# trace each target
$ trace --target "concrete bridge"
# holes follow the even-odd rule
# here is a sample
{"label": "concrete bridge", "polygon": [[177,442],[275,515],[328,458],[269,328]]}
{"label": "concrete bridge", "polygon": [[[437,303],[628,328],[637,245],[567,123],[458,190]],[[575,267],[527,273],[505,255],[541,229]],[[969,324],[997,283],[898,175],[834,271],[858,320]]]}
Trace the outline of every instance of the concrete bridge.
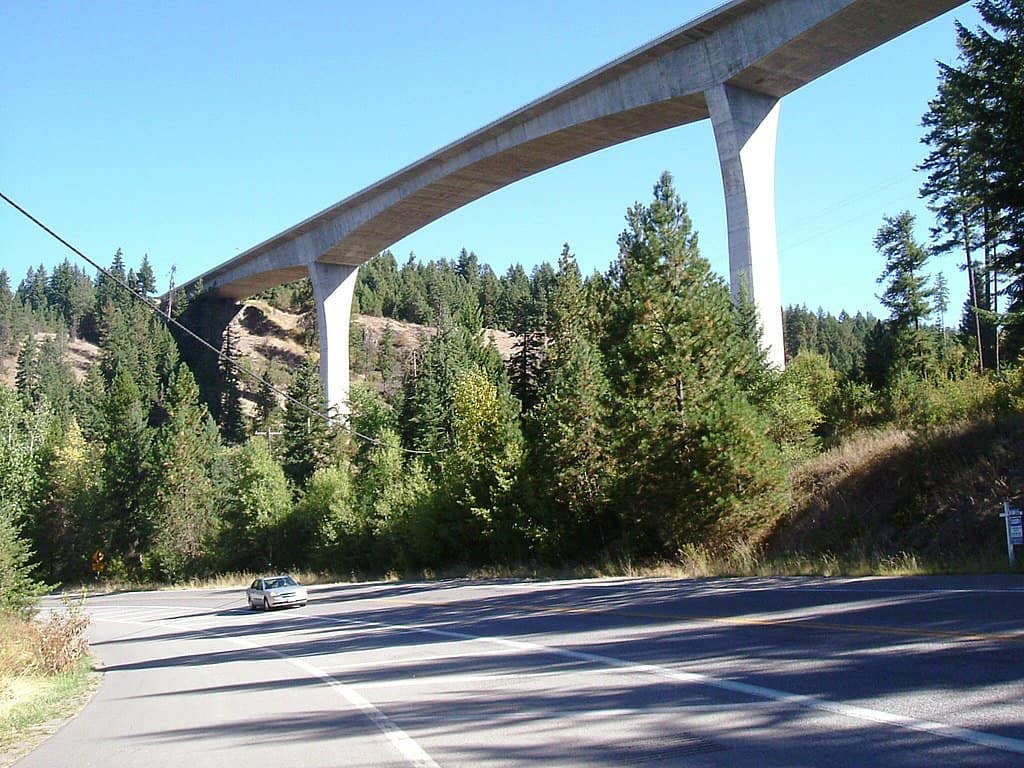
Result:
{"label": "concrete bridge", "polygon": [[731,287],[735,297],[744,289],[757,305],[764,331],[763,345],[776,365],[784,364],[780,289],[775,216],[775,154],[780,98],[866,52],[959,5],[966,0],[734,0],[445,147],[235,257],[182,287],[189,288],[201,280],[204,289],[234,300],[309,275],[318,311],[321,375],[328,403],[346,411],[349,382],[349,321],[358,266],[407,235],[454,210],[508,184],[583,155],[648,134],[710,118],[719,152],[726,202]]}

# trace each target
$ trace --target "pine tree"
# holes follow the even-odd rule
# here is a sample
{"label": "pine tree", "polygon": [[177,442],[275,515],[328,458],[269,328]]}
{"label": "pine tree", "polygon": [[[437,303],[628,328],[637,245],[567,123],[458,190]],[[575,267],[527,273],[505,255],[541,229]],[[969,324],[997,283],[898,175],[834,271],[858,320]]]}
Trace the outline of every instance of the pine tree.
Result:
{"label": "pine tree", "polygon": [[567,244],[563,248],[551,298],[551,342],[538,374],[538,403],[526,418],[528,483],[532,486],[535,499],[536,538],[543,554],[554,559],[587,559],[617,537],[618,531],[608,509],[608,494],[614,465],[609,454],[610,436],[607,428],[609,389],[603,368],[603,361],[594,339],[595,318],[576,261]]}
{"label": "pine tree", "polygon": [[125,282],[127,278],[123,253],[120,247],[114,254],[112,263],[106,273],[101,273],[97,276],[95,291],[95,315],[101,319],[111,305],[123,308],[132,302],[121,284]]}
{"label": "pine tree", "polygon": [[34,336],[27,336],[17,357],[17,364],[15,378],[15,388],[26,404],[34,405],[38,403],[41,395],[40,390],[41,373],[38,348]]}
{"label": "pine tree", "polygon": [[147,570],[153,575],[175,579],[198,574],[210,562],[213,543],[218,530],[218,505],[211,470],[219,446],[215,429],[208,428],[209,416],[199,401],[199,392],[193,376],[185,365],[180,365],[172,382],[167,398],[168,419],[159,429],[154,437],[152,470],[148,479],[146,513],[152,533]]}
{"label": "pine tree", "polygon": [[138,573],[142,566],[142,557],[148,547],[151,531],[145,510],[146,494],[151,463],[152,432],[147,424],[146,410],[134,378],[128,370],[116,372],[110,387],[103,415],[104,447],[101,470],[103,502],[94,528],[107,540],[99,548],[122,559],[129,571]]}
{"label": "pine tree", "polygon": [[66,334],[62,329],[55,337],[45,339],[39,347],[36,364],[38,375],[37,397],[39,401],[45,401],[55,416],[62,424],[66,424],[71,416],[76,383],[71,365],[68,359],[68,347]]}
{"label": "pine tree", "polygon": [[[891,311],[887,326],[893,338],[893,365],[895,369],[906,368],[923,376],[929,365],[932,357],[930,335],[922,329],[933,309],[930,302],[935,292],[929,285],[929,276],[924,273],[930,254],[926,248],[915,240],[913,230],[915,217],[907,211],[895,217],[886,217],[874,240],[875,247],[885,259],[885,265],[877,282],[886,286],[878,300]],[[894,369],[890,369],[889,379]]]}
{"label": "pine tree", "polygon": [[544,331],[539,327],[539,319],[534,310],[533,301],[518,305],[510,329],[515,336],[515,340],[508,366],[512,392],[520,402],[524,412],[528,412],[535,404],[537,397],[537,382],[538,370],[543,356],[545,337]]}
{"label": "pine tree", "polygon": [[224,332],[224,343],[220,365],[220,395],[217,421],[224,442],[234,445],[241,444],[247,437],[245,420],[242,408],[242,390],[237,366],[240,358],[237,335],[233,328],[229,326]]}
{"label": "pine tree", "polygon": [[485,328],[494,328],[498,326],[496,316],[498,299],[500,292],[500,283],[496,274],[489,265],[485,264],[481,266],[478,294],[478,299],[483,323]]}
{"label": "pine tree", "polygon": [[45,265],[41,264],[36,268],[29,268],[24,279],[17,290],[16,297],[24,304],[28,306],[35,312],[44,312],[49,306],[47,294],[48,280],[48,274]]}
{"label": "pine tree", "polygon": [[45,436],[47,415],[44,410],[34,414],[25,409],[18,395],[6,386],[0,384],[0,615],[18,615],[28,618],[43,587],[31,576],[35,565],[31,546],[23,531],[29,508],[36,496],[39,483],[39,462]]}
{"label": "pine tree", "polygon": [[471,366],[471,358],[464,331],[446,314],[440,319],[437,333],[421,349],[420,353],[407,370],[403,384],[402,413],[401,419],[403,442],[407,447],[432,453],[444,452],[450,446],[453,434],[452,421],[452,406],[455,378]]}
{"label": "pine tree", "polygon": [[135,277],[135,282],[133,286],[138,293],[147,298],[151,297],[156,292],[156,281],[155,274],[148,258],[148,254],[144,254],[142,263],[138,272]]}
{"label": "pine tree", "polygon": [[256,420],[254,432],[267,434],[268,441],[280,409],[277,395],[270,380],[270,370],[263,372],[259,382],[259,389],[256,396]]}
{"label": "pine tree", "polygon": [[397,311],[398,318],[407,322],[423,324],[433,322],[436,318],[428,299],[423,271],[411,253],[409,258],[403,266],[400,272],[400,292]]}
{"label": "pine tree", "polygon": [[[932,234],[941,237],[935,249],[938,254],[962,248],[969,281],[969,303],[971,307],[980,307],[978,272],[975,265],[975,252],[980,248],[987,254],[990,247],[989,234],[985,224],[991,218],[986,197],[988,185],[988,164],[984,155],[982,131],[977,121],[978,100],[964,73],[940,63],[940,82],[936,98],[929,103],[929,111],[921,122],[928,131],[922,140],[933,149],[919,168],[930,174],[921,189],[922,196],[927,199],[937,218],[937,225]],[[978,313],[972,312],[979,367],[984,368],[982,323]]]}
{"label": "pine tree", "polygon": [[284,416],[281,441],[282,461],[286,476],[300,488],[317,468],[326,465],[330,452],[332,430],[326,418],[327,406],[322,390],[316,361],[308,354],[303,363],[299,366],[287,391],[288,397]]}
{"label": "pine tree", "polygon": [[377,345],[376,354],[376,369],[381,375],[383,391],[387,394],[398,364],[396,344],[396,335],[392,325],[387,323]]}
{"label": "pine tree", "polygon": [[11,286],[9,274],[6,269],[0,268],[0,316],[9,311],[14,295]]}
{"label": "pine tree", "polygon": [[499,282],[500,288],[495,315],[496,324],[499,329],[510,330],[518,317],[522,316],[531,299],[531,293],[530,280],[522,266],[518,263],[508,268],[505,275],[501,277]]}
{"label": "pine tree", "polygon": [[946,313],[949,307],[949,291],[948,282],[944,274],[940,272],[936,276],[933,291],[934,312],[935,316],[937,329],[940,335],[941,341],[941,356],[944,361],[947,356],[947,331],[945,323],[945,319]]}
{"label": "pine tree", "polygon": [[671,551],[689,541],[758,520],[779,510],[783,480],[776,451],[767,437],[767,425],[748,399],[743,383],[761,364],[740,326],[726,286],[699,254],[696,233],[667,171],[655,186],[652,204],[632,206],[627,213],[627,227],[619,239],[619,255],[608,276],[609,293],[603,347],[612,393],[610,412],[618,464],[616,497],[625,516],[623,526],[656,552]]}
{"label": "pine tree", "polygon": [[[982,250],[981,285],[975,284],[970,300],[973,308],[988,303],[993,318],[998,317],[998,296],[1003,292],[1009,299],[1008,343],[1014,355],[1024,348],[1024,327],[1017,321],[1024,306],[1024,230],[1016,224],[1024,217],[1024,152],[1020,140],[1024,125],[1024,3],[1019,0],[979,0],[976,6],[984,24],[974,31],[957,24],[957,38],[960,54],[958,66],[941,68],[939,93],[925,122],[932,130],[925,139],[933,146],[931,186],[924,190],[940,208],[940,225],[948,231],[949,213],[960,217],[960,239]],[[994,327],[985,328],[985,312],[972,313],[981,365],[987,362],[985,347],[995,350],[997,358],[989,364],[998,365],[999,342]],[[978,275],[968,254],[968,276]],[[993,338],[989,344],[981,341],[983,329]],[[951,139],[967,139],[964,146],[951,143]],[[1006,285],[999,287],[999,275],[1006,276]]]}
{"label": "pine tree", "polygon": [[877,282],[886,286],[879,300],[891,312],[889,320],[898,331],[909,329],[918,330],[932,310],[929,301],[933,293],[928,284],[928,276],[924,273],[929,257],[928,251],[914,239],[913,228],[915,218],[908,210],[897,216],[886,217],[874,240],[874,246],[885,259],[885,265]]}

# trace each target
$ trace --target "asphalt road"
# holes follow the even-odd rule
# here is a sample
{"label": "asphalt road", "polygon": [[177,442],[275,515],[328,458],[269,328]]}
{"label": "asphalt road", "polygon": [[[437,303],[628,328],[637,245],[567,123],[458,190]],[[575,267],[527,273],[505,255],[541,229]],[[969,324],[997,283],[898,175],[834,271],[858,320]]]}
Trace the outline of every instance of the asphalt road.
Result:
{"label": "asphalt road", "polygon": [[104,682],[87,709],[16,766],[20,768],[161,768],[300,768],[326,766],[714,766],[719,767],[1024,766],[1024,578],[1004,577],[869,579],[600,580],[594,581],[385,583],[311,588],[308,607],[264,613],[247,610],[242,590],[113,594],[88,597],[94,652],[104,670]]}

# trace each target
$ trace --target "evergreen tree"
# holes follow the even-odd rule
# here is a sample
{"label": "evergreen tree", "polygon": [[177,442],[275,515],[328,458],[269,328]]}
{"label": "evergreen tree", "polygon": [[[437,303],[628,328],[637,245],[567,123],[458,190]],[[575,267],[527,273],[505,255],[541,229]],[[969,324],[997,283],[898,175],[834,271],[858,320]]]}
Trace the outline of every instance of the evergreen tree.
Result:
{"label": "evergreen tree", "polygon": [[66,260],[53,271],[47,290],[48,304],[57,310],[63,318],[72,339],[78,338],[79,328],[85,316],[93,307],[95,300],[93,284],[86,274]]}
{"label": "evergreen tree", "polygon": [[436,318],[427,297],[426,287],[422,272],[412,253],[402,268],[400,274],[400,292],[397,312],[398,318],[407,322],[424,324],[432,321]]}
{"label": "evergreen tree", "polygon": [[122,286],[127,278],[123,253],[120,247],[114,254],[112,263],[106,273],[100,273],[96,278],[94,314],[98,319],[103,317],[111,306],[123,308],[130,304],[131,300]]}
{"label": "evergreen tree", "polygon": [[11,286],[9,274],[5,268],[0,268],[0,315],[5,315],[10,309],[14,296]]}
{"label": "evergreen tree", "polygon": [[327,408],[320,382],[317,362],[308,354],[297,370],[287,391],[288,399],[284,415],[281,444],[283,468],[289,479],[300,488],[319,466],[325,466],[329,458],[332,430],[326,418]]}
{"label": "evergreen tree", "polygon": [[152,296],[156,290],[156,281],[155,274],[148,258],[148,254],[144,254],[140,268],[138,272],[135,276],[135,280],[132,286],[141,296],[148,298]]}
{"label": "evergreen tree", "polygon": [[483,325],[487,328],[497,328],[498,298],[500,294],[500,283],[492,268],[485,264],[481,266],[478,294],[478,301],[480,308]]}
{"label": "evergreen tree", "polygon": [[276,423],[280,409],[277,395],[270,380],[270,372],[265,370],[259,381],[259,389],[256,396],[256,412],[255,433],[266,433],[268,438]]}
{"label": "evergreen tree", "polygon": [[49,306],[47,295],[48,275],[46,267],[41,263],[36,269],[29,267],[25,278],[19,286],[15,297],[22,303],[28,306],[35,312],[44,312]]}
{"label": "evergreen tree", "polygon": [[132,374],[127,369],[116,372],[110,387],[103,416],[104,448],[101,468],[103,503],[93,527],[97,537],[96,548],[122,558],[130,573],[141,570],[143,554],[148,549],[151,531],[145,509],[151,462],[152,430],[147,426],[146,409]]}
{"label": "evergreen tree", "polygon": [[542,361],[546,339],[544,332],[539,326],[539,319],[534,311],[534,306],[531,302],[520,305],[516,310],[510,329],[515,336],[515,340],[509,364],[509,377],[513,393],[521,404],[524,412],[528,412],[535,404],[537,397],[537,383],[538,369]]}
{"label": "evergreen tree", "polygon": [[[953,223],[966,250],[973,248],[982,250],[980,273],[982,285],[975,284],[969,302],[980,309],[986,302],[993,313],[998,313],[998,295],[1005,292],[1009,301],[1008,344],[1015,355],[1024,345],[1024,335],[1019,320],[1024,302],[1024,231],[1017,224],[1024,216],[1024,154],[1019,137],[1024,129],[1024,88],[1024,4],[1019,0],[979,0],[976,6],[984,24],[974,31],[957,24],[957,39],[961,58],[957,67],[941,67],[939,91],[925,120],[930,131],[925,140],[934,148],[926,163],[931,174],[925,191],[940,215],[940,228],[950,232]],[[994,323],[985,328],[985,312],[973,312],[974,330],[981,364],[986,364],[985,346],[998,350]],[[975,279],[974,258],[966,253],[969,278]],[[993,339],[987,346],[981,337],[986,331]],[[999,274],[1007,278],[1005,286],[998,286]]]}
{"label": "evergreen tree", "polygon": [[40,388],[41,375],[38,349],[34,336],[27,336],[18,355],[15,379],[15,388],[26,404],[34,405],[38,403],[41,395]]}
{"label": "evergreen tree", "polygon": [[[921,193],[936,214],[938,226],[932,232],[940,238],[936,246],[937,254],[962,249],[969,281],[969,306],[981,307],[978,286],[984,284],[984,279],[979,281],[975,261],[975,253],[980,247],[987,255],[990,245],[986,222],[991,220],[990,206],[987,201],[989,166],[985,156],[983,131],[978,122],[978,95],[969,85],[970,77],[949,66],[940,64],[940,81],[936,98],[931,101],[922,122],[927,131],[923,140],[932,150],[919,169],[928,172],[928,180],[922,185]],[[984,367],[982,323],[978,313],[972,312],[979,366]]]}
{"label": "evergreen tree", "polygon": [[563,248],[551,298],[551,342],[538,374],[538,404],[528,413],[525,428],[527,439],[526,483],[533,487],[535,531],[541,553],[551,558],[589,559],[619,534],[607,504],[613,464],[609,451],[610,435],[607,428],[609,389],[593,330],[596,323],[576,261],[567,244]]}
{"label": "evergreen tree", "polygon": [[36,496],[40,481],[39,463],[45,437],[48,415],[44,409],[34,414],[26,410],[16,393],[4,385],[0,385],[0,615],[18,615],[28,618],[43,587],[31,576],[34,568],[32,548],[22,532],[30,504]]}
{"label": "evergreen tree", "polygon": [[927,249],[916,241],[913,234],[914,216],[907,211],[895,217],[886,217],[874,240],[875,247],[885,259],[885,265],[877,282],[886,286],[879,300],[890,312],[888,327],[893,336],[894,366],[908,368],[923,375],[928,366],[931,355],[929,336],[922,328],[932,311],[930,301],[934,293],[924,272],[929,256]]}
{"label": "evergreen tree", "polygon": [[475,253],[463,248],[460,252],[455,269],[456,275],[464,281],[469,290],[474,296],[478,296],[481,275],[479,259]]}
{"label": "evergreen tree", "polygon": [[199,400],[199,392],[193,376],[185,365],[180,365],[166,397],[168,418],[154,436],[152,471],[149,476],[146,511],[152,536],[148,554],[153,562],[147,563],[148,573],[172,579],[195,575],[208,567],[218,526],[219,501],[216,496],[211,469],[219,447],[216,430]]}
{"label": "evergreen tree", "polygon": [[55,416],[62,424],[66,424],[71,416],[76,384],[73,372],[68,358],[66,333],[62,330],[53,338],[47,338],[39,346],[35,368],[38,374],[37,401],[45,401]]}
{"label": "evergreen tree", "polygon": [[899,331],[909,329],[918,330],[932,310],[929,301],[933,292],[928,285],[928,276],[923,272],[929,258],[929,252],[913,238],[914,216],[906,211],[896,217],[886,217],[874,240],[874,246],[885,259],[885,265],[877,283],[885,285],[885,290],[878,300],[890,310],[890,323]]}
{"label": "evergreen tree", "polygon": [[398,362],[396,344],[396,334],[391,324],[387,323],[377,344],[376,355],[376,370],[380,373],[385,394],[389,391],[389,385],[394,377]]}
{"label": "evergreen tree", "polygon": [[237,334],[230,325],[224,332],[224,343],[220,365],[220,395],[217,422],[224,441],[229,444],[240,444],[246,440],[246,428],[242,405],[242,390],[237,367],[240,357]]}
{"label": "evergreen tree", "polygon": [[360,267],[354,299],[360,313],[376,316],[394,317],[400,301],[399,275],[395,259],[391,251],[385,251]]}
{"label": "evergreen tree", "polygon": [[522,266],[518,263],[508,268],[505,275],[501,277],[499,283],[500,287],[495,314],[495,320],[498,328],[508,330],[512,328],[516,321],[517,317],[528,316],[528,306],[531,299],[531,291],[530,280]]}
{"label": "evergreen tree", "polygon": [[435,453],[447,450],[453,436],[452,417],[452,404],[456,377],[471,365],[471,354],[464,330],[447,315],[441,318],[437,332],[423,347],[407,371],[403,384],[402,417],[403,442],[409,448]]}
{"label": "evergreen tree", "polygon": [[623,526],[653,551],[673,551],[684,543],[739,526],[779,511],[783,479],[776,450],[767,438],[767,425],[747,398],[742,384],[761,364],[739,324],[726,286],[699,254],[696,236],[686,209],[676,193],[671,176],[666,172],[655,186],[652,204],[632,206],[627,213],[627,227],[619,239],[619,255],[609,274],[609,302],[603,348],[612,391],[611,418],[618,462],[617,497],[625,518]]}

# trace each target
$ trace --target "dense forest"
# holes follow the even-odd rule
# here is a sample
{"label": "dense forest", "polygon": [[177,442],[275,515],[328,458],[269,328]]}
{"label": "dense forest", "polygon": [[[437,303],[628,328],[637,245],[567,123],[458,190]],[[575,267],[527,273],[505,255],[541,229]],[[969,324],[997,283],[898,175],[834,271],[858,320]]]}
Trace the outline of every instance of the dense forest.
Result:
{"label": "dense forest", "polygon": [[[0,610],[22,611],[42,584],[90,578],[95,553],[102,552],[106,576],[169,581],[215,572],[300,567],[337,573],[415,572],[482,563],[574,563],[618,558],[670,560],[687,547],[719,548],[741,539],[757,547],[791,508],[791,473],[805,461],[867,429],[929,426],[1020,411],[1024,389],[1018,361],[1024,345],[1024,93],[1024,2],[987,0],[979,3],[984,29],[958,28],[960,60],[940,69],[937,92],[923,119],[927,147],[921,192],[936,215],[928,242],[917,240],[914,217],[905,212],[883,218],[876,234],[879,297],[889,317],[785,308],[786,369],[773,369],[758,346],[759,322],[751,304],[731,301],[728,287],[702,257],[694,225],[669,173],[657,180],[650,200],[628,209],[614,262],[603,272],[583,276],[570,247],[528,272],[519,264],[498,275],[469,250],[441,262],[397,261],[388,251],[361,267],[354,311],[423,325],[421,343],[400,353],[388,332],[373,340],[353,326],[353,386],[348,420],[329,418],[312,351],[289,364],[281,382],[251,368],[232,333],[225,334],[217,393],[204,393],[157,306],[153,272],[146,258],[130,270],[119,250],[108,270],[92,276],[70,262],[30,269],[20,280],[0,269],[0,358],[13,367],[13,385],[0,387]],[[951,297],[942,276],[930,276],[929,258],[952,250],[960,254],[970,282],[969,296]],[[312,301],[308,281],[269,290],[261,299],[281,309],[308,313]],[[96,344],[100,355],[83,376],[75,377],[67,350],[79,338]],[[516,344],[507,361],[487,339],[486,327],[511,331]],[[171,311],[178,317],[203,296],[179,297]],[[307,321],[304,341],[314,350],[316,329]]]}

